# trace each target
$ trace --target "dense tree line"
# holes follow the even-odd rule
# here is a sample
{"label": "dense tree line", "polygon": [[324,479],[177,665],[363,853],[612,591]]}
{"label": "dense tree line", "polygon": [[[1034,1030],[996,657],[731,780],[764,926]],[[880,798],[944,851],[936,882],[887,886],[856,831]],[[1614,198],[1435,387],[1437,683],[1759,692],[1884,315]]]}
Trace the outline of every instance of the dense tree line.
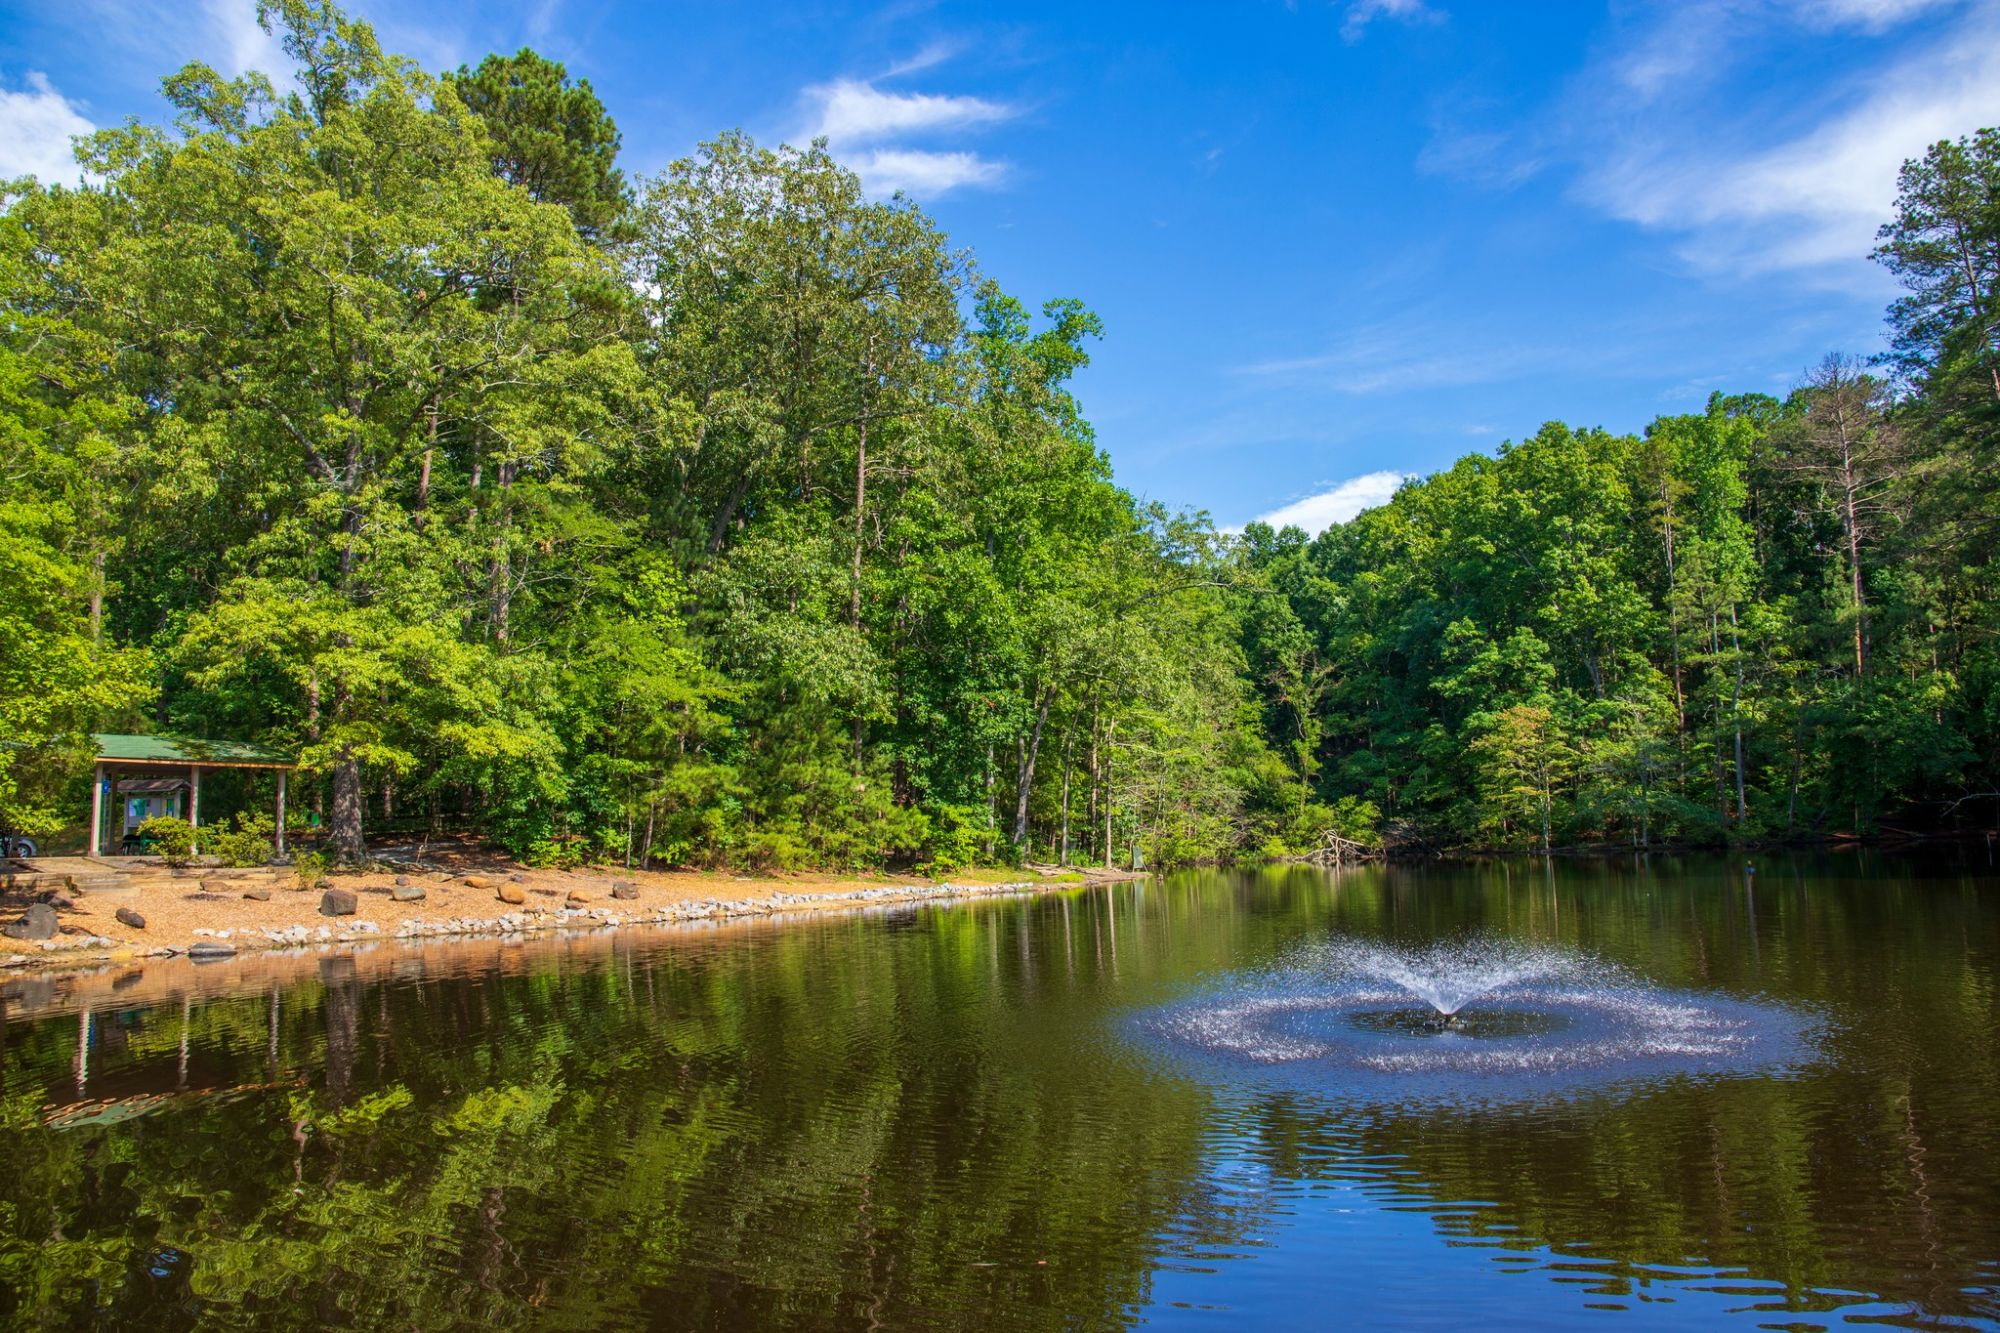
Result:
{"label": "dense tree line", "polygon": [[1340,815],[1354,829],[1443,844],[1705,841],[1994,826],[2000,786],[2000,478],[2000,133],[1987,129],[1963,141],[1940,143],[1903,169],[1898,209],[1876,252],[1909,292],[1890,310],[1894,353],[1874,366],[1829,356],[1786,398],[1714,395],[1703,413],[1658,418],[1638,437],[1549,423],[1531,437],[1401,489],[1392,502],[1316,538],[1252,526],[1243,558],[1282,591],[1309,644],[1324,789],[1352,802]]}
{"label": "dense tree line", "polygon": [[771,151],[729,134],[656,177],[628,182],[615,164],[619,135],[589,87],[529,50],[437,78],[380,49],[370,28],[315,0],[286,0],[266,12],[294,65],[287,88],[193,64],[165,81],[174,126],[126,125],[82,142],[83,187],[13,186],[0,232],[0,437],[7,572],[0,820],[47,832],[85,808],[78,761],[89,728],[260,738],[297,749],[338,853],[358,857],[366,831],[400,822],[475,828],[533,856],[766,865],[952,864],[1013,856],[1210,856],[1287,833],[1301,802],[1245,712],[1251,689],[1224,591],[1226,548],[1204,523],[1140,504],[1116,486],[1068,387],[1099,324],[1072,300],[1031,310],[989,281],[910,203],[872,200],[819,146]]}
{"label": "dense tree line", "polygon": [[1992,454],[2000,402],[2000,143],[1990,131],[1912,162],[1880,254],[1905,281],[1891,364],[1825,363],[1790,399],[1727,398],[1629,437],[1552,425],[1496,457],[1474,456],[1319,537],[1253,525],[1239,540],[1119,490],[1069,387],[1100,324],[1074,300],[1029,307],[997,287],[907,200],[871,200],[822,147],[769,149],[727,134],[653,178],[625,178],[617,131],[587,84],[529,50],[434,77],[319,0],[265,7],[293,67],[286,85],[191,65],[164,81],[175,124],[106,129],[80,143],[81,187],[7,186],[0,265],[0,824],[47,834],[83,809],[85,733],[129,728],[260,739],[297,749],[336,852],[357,858],[371,828],[472,828],[528,856],[680,864],[949,866],[990,857],[1162,861],[1306,851],[1330,831],[1439,844],[1736,838],[1967,819],[1994,781],[2000,730]]}

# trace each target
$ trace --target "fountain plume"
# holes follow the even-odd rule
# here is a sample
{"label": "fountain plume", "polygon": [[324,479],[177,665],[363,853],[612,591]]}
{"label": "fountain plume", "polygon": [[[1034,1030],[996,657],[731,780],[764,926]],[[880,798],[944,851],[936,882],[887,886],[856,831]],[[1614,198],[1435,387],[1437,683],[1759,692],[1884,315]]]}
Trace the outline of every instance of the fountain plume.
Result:
{"label": "fountain plume", "polygon": [[1579,970],[1577,958],[1504,940],[1478,937],[1443,941],[1412,949],[1360,941],[1342,941],[1330,947],[1328,962],[1336,971],[1393,984],[1431,1007],[1442,1019],[1451,1019],[1476,998],[1521,982],[1572,976]]}

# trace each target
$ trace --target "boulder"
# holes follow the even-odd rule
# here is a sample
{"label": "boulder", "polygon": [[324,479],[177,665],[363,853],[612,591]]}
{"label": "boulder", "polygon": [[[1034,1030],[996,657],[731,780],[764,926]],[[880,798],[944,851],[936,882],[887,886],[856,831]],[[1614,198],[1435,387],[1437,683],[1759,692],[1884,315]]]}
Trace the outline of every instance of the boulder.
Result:
{"label": "boulder", "polygon": [[519,905],[525,903],[526,899],[525,893],[519,886],[512,884],[500,884],[495,889],[497,900],[513,905]]}
{"label": "boulder", "polygon": [[467,875],[462,878],[461,882],[467,887],[475,889],[486,889],[495,887],[496,881],[488,877],[476,875]]}
{"label": "boulder", "polygon": [[353,915],[357,908],[357,897],[351,890],[337,889],[327,889],[323,894],[319,910],[321,914],[331,917]]}
{"label": "boulder", "polygon": [[56,910],[47,903],[35,903],[28,907],[25,915],[19,920],[0,929],[0,933],[10,938],[35,941],[53,939],[60,929]]}
{"label": "boulder", "polygon": [[426,890],[420,886],[410,884],[400,876],[390,892],[391,899],[398,902],[415,902],[424,901],[427,896]]}
{"label": "boulder", "polygon": [[566,901],[569,905],[576,906],[586,905],[592,901],[590,896],[580,889],[572,889],[567,894]]}
{"label": "boulder", "polygon": [[267,883],[263,885],[256,885],[244,890],[241,895],[242,899],[261,902],[270,900],[272,896],[272,889]]}
{"label": "boulder", "polygon": [[396,887],[404,887],[408,886],[410,882],[407,875],[399,874],[394,877],[393,884]]}
{"label": "boulder", "polygon": [[638,887],[631,881],[617,881],[613,883],[610,893],[613,898],[619,900],[636,900],[639,896]]}
{"label": "boulder", "polygon": [[200,941],[193,944],[187,951],[190,959],[197,962],[218,960],[235,956],[237,950],[231,945],[210,941]]}
{"label": "boulder", "polygon": [[526,883],[527,877],[523,872],[512,872],[506,877],[510,882],[519,883]]}
{"label": "boulder", "polygon": [[143,915],[131,907],[126,906],[118,908],[114,915],[116,920],[122,924],[136,930],[145,930],[148,925]]}
{"label": "boulder", "polygon": [[51,907],[55,908],[58,912],[75,908],[76,904],[75,900],[66,894],[58,892],[50,894],[45,900]]}

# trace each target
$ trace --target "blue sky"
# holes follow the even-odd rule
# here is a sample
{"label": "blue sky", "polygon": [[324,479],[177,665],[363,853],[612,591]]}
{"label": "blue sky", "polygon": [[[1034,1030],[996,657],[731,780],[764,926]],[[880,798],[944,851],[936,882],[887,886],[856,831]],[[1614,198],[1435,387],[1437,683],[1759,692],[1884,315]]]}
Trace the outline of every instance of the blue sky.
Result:
{"label": "blue sky", "polygon": [[[1108,331],[1078,389],[1124,484],[1152,499],[1207,510],[1225,525],[1276,514],[1315,528],[1383,495],[1396,479],[1527,434],[1548,418],[1634,431],[1658,413],[1698,409],[1712,389],[1782,392],[1826,351],[1878,351],[1890,282],[1865,256],[1894,196],[1895,167],[1937,138],[2000,122],[2000,0],[1294,0],[975,4],[936,0],[666,3],[542,0],[430,5],[355,0],[389,45],[437,69],[529,43],[591,80],[623,128],[627,172],[647,175],[726,127],[795,142],[819,133],[879,191],[906,188],[1004,287],[1027,300],[1079,296],[1102,315]],[[0,175],[64,172],[66,134],[133,116],[161,120],[158,78],[196,56],[229,71],[277,64],[247,0],[0,0]]]}

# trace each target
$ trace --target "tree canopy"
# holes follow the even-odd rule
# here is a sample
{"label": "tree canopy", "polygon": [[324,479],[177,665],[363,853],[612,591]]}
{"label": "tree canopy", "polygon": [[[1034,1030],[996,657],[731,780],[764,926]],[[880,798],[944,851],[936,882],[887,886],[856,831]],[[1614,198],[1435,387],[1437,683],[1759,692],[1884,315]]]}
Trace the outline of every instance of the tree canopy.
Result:
{"label": "tree canopy", "polygon": [[530,49],[434,77],[322,0],[261,7],[293,67],[284,83],[192,64],[164,80],[175,123],[108,129],[79,142],[84,185],[8,187],[0,243],[0,824],[51,833],[83,809],[83,734],[173,727],[294,747],[338,854],[357,858],[371,829],[472,830],[533,859],[762,866],[954,866],[991,857],[1163,861],[1302,853],[1327,836],[1451,845],[1797,836],[1966,819],[2000,763],[1994,444],[2000,425],[1993,290],[2000,248],[1993,131],[1937,146],[1909,165],[1879,255],[1906,285],[1883,366],[1830,358],[1788,398],[1726,397],[1628,436],[1558,424],[1406,487],[1389,503],[1325,532],[1218,532],[1208,518],[1142,503],[1116,485],[1073,387],[1104,327],[1083,303],[1010,296],[908,199],[876,199],[821,146],[769,148],[729,132],[651,178],[619,171],[617,129],[588,85]]}

